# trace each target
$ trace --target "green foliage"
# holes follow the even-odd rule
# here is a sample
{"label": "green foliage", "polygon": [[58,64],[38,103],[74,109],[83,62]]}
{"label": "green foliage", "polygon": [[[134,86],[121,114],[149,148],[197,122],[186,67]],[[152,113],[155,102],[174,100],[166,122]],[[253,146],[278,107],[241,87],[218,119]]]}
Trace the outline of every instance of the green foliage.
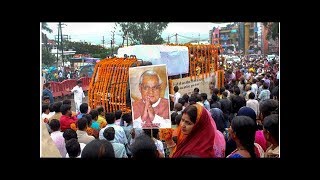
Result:
{"label": "green foliage", "polygon": [[119,25],[123,34],[123,40],[127,35],[131,41],[135,44],[160,44],[165,42],[161,36],[162,31],[167,27],[168,23],[161,22],[159,23],[147,22],[149,23],[134,23],[123,22],[119,23],[116,23],[116,25]]}
{"label": "green foliage", "polygon": [[56,61],[56,57],[52,54],[50,52],[47,48],[42,47],[42,63],[47,66],[49,66],[53,65]]}
{"label": "green foliage", "polygon": [[64,49],[71,49],[75,51],[76,51],[77,54],[101,54],[106,52],[106,49],[101,46],[97,45],[93,45],[89,43],[85,42],[81,42],[63,41]]}
{"label": "green foliage", "polygon": [[277,40],[275,39],[279,38],[279,22],[264,22],[263,24],[266,29],[268,29],[268,33],[266,37],[268,39]]}
{"label": "green foliage", "polygon": [[47,31],[47,32],[52,33],[52,29],[49,28],[46,22],[42,22],[41,27],[42,25],[42,30]]}

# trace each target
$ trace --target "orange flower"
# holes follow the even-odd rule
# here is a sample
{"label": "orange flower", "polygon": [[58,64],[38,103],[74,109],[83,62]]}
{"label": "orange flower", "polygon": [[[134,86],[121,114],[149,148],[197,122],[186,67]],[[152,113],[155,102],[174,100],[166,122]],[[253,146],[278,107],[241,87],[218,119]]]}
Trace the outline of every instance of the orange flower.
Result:
{"label": "orange flower", "polygon": [[70,124],[70,128],[74,130],[75,131],[77,131],[77,127],[75,123],[71,123],[73,124]]}
{"label": "orange flower", "polygon": [[89,135],[93,135],[93,129],[90,127],[89,126],[86,130],[87,134]]}
{"label": "orange flower", "polygon": [[101,122],[100,125],[100,129],[104,128],[107,124],[106,122]]}
{"label": "orange flower", "polygon": [[173,129],[171,128],[161,128],[159,129],[160,131],[160,140],[170,140],[172,137]]}

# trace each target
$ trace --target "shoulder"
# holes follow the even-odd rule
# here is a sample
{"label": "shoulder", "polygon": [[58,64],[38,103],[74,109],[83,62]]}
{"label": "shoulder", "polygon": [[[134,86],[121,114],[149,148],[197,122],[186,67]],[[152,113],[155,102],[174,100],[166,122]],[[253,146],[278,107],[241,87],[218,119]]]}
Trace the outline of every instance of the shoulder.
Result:
{"label": "shoulder", "polygon": [[162,104],[166,104],[170,101],[169,100],[164,98],[160,98],[160,103]]}

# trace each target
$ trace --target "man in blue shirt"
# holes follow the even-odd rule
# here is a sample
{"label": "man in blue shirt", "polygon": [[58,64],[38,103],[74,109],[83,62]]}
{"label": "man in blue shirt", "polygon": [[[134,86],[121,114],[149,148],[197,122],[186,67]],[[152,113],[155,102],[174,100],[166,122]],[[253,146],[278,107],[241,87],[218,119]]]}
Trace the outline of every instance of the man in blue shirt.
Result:
{"label": "man in blue shirt", "polygon": [[48,82],[44,84],[45,90],[44,88],[42,96],[45,97],[43,96],[48,96],[50,100],[50,104],[53,104],[54,102],[53,96],[52,93],[50,89],[51,89],[51,86],[49,82]]}

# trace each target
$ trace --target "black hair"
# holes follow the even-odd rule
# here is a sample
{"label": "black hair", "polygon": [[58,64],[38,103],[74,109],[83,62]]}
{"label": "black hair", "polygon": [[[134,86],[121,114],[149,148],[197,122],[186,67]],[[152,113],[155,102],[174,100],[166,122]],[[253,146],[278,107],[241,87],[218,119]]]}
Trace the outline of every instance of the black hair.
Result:
{"label": "black hair", "polygon": [[225,87],[221,87],[220,90],[220,94],[222,94],[225,90],[226,88]]}
{"label": "black hair", "polygon": [[272,114],[264,118],[263,123],[264,128],[269,131],[269,132],[276,142],[279,143],[279,115],[277,114]]}
{"label": "black hair", "polygon": [[194,88],[194,93],[199,93],[199,88]]}
{"label": "black hair", "polygon": [[120,119],[122,115],[122,111],[121,110],[117,110],[115,113],[115,117],[116,119]]}
{"label": "black hair", "polygon": [[96,109],[92,109],[89,113],[92,117],[92,119],[96,119],[98,117],[99,113]]}
{"label": "black hair", "polygon": [[226,90],[229,90],[230,87],[229,84],[226,84],[225,87]]}
{"label": "black hair", "polygon": [[263,89],[268,89],[268,83],[264,82],[263,85]]}
{"label": "black hair", "polygon": [[179,98],[178,101],[181,105],[182,103],[182,106],[184,106],[186,102],[185,99],[181,98]]}
{"label": "black hair", "polygon": [[177,112],[172,112],[171,115],[171,119],[170,117],[172,125],[175,125],[176,124],[175,119],[178,114]]}
{"label": "black hair", "polygon": [[115,121],[115,114],[113,112],[109,112],[105,114],[105,118],[108,124],[113,124]]}
{"label": "black hair", "polygon": [[174,86],[174,92],[178,92],[179,88],[178,86]]}
{"label": "black hair", "polygon": [[228,95],[228,92],[225,91],[221,94],[225,97],[229,96]]}
{"label": "black hair", "polygon": [[214,88],[213,90],[213,94],[214,94],[218,95],[219,91],[219,89],[218,88]]}
{"label": "black hair", "polygon": [[87,103],[83,103],[79,106],[81,107],[79,108],[81,113],[87,113],[88,111],[88,104]]}
{"label": "black hair", "polygon": [[43,101],[48,99],[49,101],[50,99],[50,97],[48,96],[43,96],[42,99]]}
{"label": "black hair", "polygon": [[71,110],[71,105],[67,104],[62,104],[60,108],[61,113],[63,114],[61,115],[67,115],[65,114],[69,111],[67,110]]}
{"label": "black hair", "polygon": [[81,116],[87,119],[87,123],[88,127],[90,127],[92,123],[92,118],[91,114],[84,114],[86,115]]}
{"label": "black hair", "polygon": [[54,112],[53,104],[54,105],[53,103],[49,105],[49,108],[50,112]]}
{"label": "black hair", "polygon": [[64,100],[63,100],[62,104],[67,104],[71,105],[71,100],[70,99],[66,99]]}
{"label": "black hair", "polygon": [[186,101],[184,102],[189,102],[189,95],[188,94],[185,94],[181,97]]}
{"label": "black hair", "polygon": [[87,126],[87,119],[85,117],[81,117],[83,118],[78,119],[77,124],[78,129],[82,131],[85,131],[85,129]]}
{"label": "black hair", "polygon": [[84,148],[81,154],[81,158],[88,159],[106,159],[115,158],[115,155],[114,150],[112,145],[109,141],[105,140],[103,140],[95,139],[88,143]]}
{"label": "black hair", "polygon": [[189,105],[195,104],[197,102],[197,98],[195,96],[191,96],[189,99]]}
{"label": "black hair", "polygon": [[65,140],[66,141],[67,141],[73,138],[78,139],[77,136],[76,130],[75,132],[73,129],[67,129],[63,132],[63,136]]}
{"label": "black hair", "polygon": [[81,80],[77,80],[77,85],[81,83],[83,82]]}
{"label": "black hair", "polygon": [[255,146],[254,145],[256,129],[257,127],[255,121],[251,118],[247,116],[237,116],[235,117],[234,117],[231,123],[231,125],[232,129],[239,140],[241,144],[250,154],[251,158],[256,158],[255,149],[254,151]]}
{"label": "black hair", "polygon": [[[151,137],[158,139],[159,133],[159,129],[153,128],[155,129],[143,129],[144,134],[149,135],[147,136]],[[152,137],[151,135],[151,130],[152,132]]]}
{"label": "black hair", "polygon": [[99,115],[103,112],[104,112],[104,108],[101,106],[99,106],[95,109],[98,111]]}
{"label": "black hair", "polygon": [[112,127],[108,127],[104,130],[103,134],[104,138],[105,138],[109,141],[114,140],[115,136],[115,129]]}
{"label": "black hair", "polygon": [[192,105],[190,105],[184,109],[182,113],[182,114],[186,114],[189,115],[191,122],[196,123],[197,114],[197,110],[196,106]]}
{"label": "black hair", "polygon": [[201,93],[201,96],[203,100],[207,100],[207,93]]}
{"label": "black hair", "polygon": [[42,113],[43,113],[47,110],[49,109],[49,105],[45,104],[43,104],[42,107]]}
{"label": "black hair", "polygon": [[180,103],[176,103],[174,107],[175,110],[180,111],[183,109],[183,105]]}
{"label": "black hair", "polygon": [[130,124],[132,121],[132,114],[130,113],[125,113],[124,115],[123,113],[122,120],[124,121],[128,124]]}
{"label": "black hair", "polygon": [[81,151],[80,143],[79,143],[77,139],[73,138],[69,140],[65,143],[65,146],[68,154],[70,158],[75,158],[80,155]]}
{"label": "black hair", "polygon": [[177,125],[178,126],[179,126],[182,116],[182,114],[178,114],[175,118],[175,122]]}
{"label": "black hair", "polygon": [[144,134],[143,134],[138,137],[135,138],[135,142],[131,145],[132,158],[135,159],[153,159],[158,158],[158,153],[157,148],[154,142],[148,135]]}
{"label": "black hair", "polygon": [[255,97],[255,95],[252,91],[249,95],[249,99],[254,99]]}
{"label": "black hair", "polygon": [[217,102],[218,100],[218,96],[216,94],[212,94],[211,99],[213,102]]}
{"label": "black hair", "polygon": [[60,128],[60,124],[59,120],[55,119],[53,119],[49,122],[49,126],[52,131],[58,131]]}
{"label": "black hair", "polygon": [[53,105],[53,110],[57,113],[62,112],[60,110],[62,103],[60,100],[59,102],[55,102]]}
{"label": "black hair", "polygon": [[263,117],[261,118],[263,118],[271,114],[279,114],[278,105],[279,107],[278,101],[272,99],[269,99],[265,100],[261,102],[260,101],[259,107],[260,113],[261,113]]}
{"label": "black hair", "polygon": [[234,89],[234,93],[237,95],[241,94],[240,93],[240,88],[237,86],[235,86]]}

